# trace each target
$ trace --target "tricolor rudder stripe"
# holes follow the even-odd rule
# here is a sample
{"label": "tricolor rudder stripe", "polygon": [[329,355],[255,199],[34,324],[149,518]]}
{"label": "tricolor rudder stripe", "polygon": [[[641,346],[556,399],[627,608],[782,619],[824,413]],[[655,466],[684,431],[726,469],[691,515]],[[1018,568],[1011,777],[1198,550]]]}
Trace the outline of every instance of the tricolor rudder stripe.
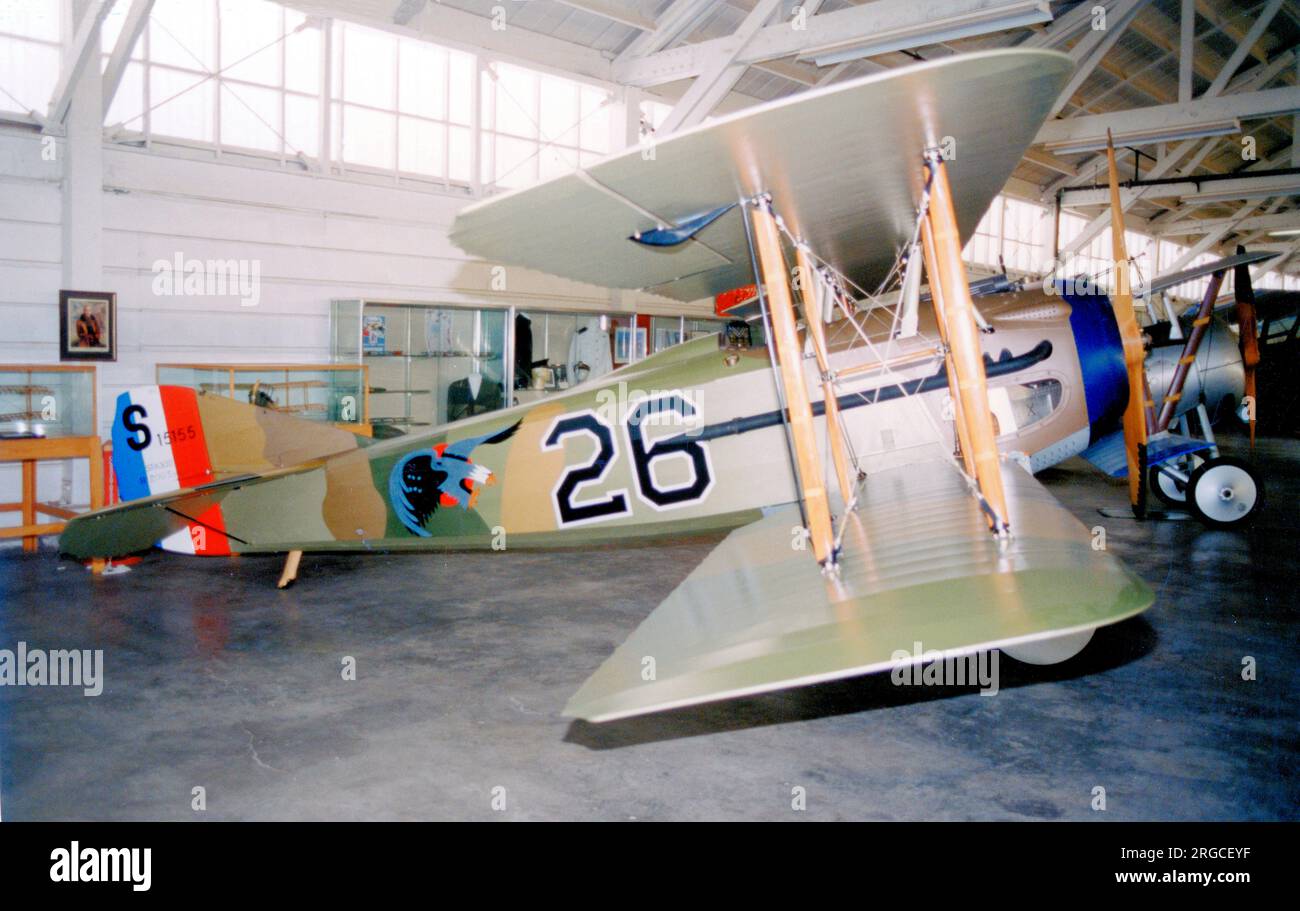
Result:
{"label": "tricolor rudder stripe", "polygon": [[[112,428],[113,465],[122,501],[128,501],[207,484],[215,480],[201,421],[196,392],[191,388],[172,386],[149,386],[128,390],[117,397]],[[228,554],[229,550],[219,505],[214,505],[185,530],[171,535],[158,544],[165,549],[193,554]]]}

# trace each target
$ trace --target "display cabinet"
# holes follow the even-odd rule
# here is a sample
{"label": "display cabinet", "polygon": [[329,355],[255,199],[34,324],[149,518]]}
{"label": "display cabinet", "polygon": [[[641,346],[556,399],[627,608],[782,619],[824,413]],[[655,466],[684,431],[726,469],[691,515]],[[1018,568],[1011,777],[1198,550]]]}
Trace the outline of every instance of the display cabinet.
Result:
{"label": "display cabinet", "polygon": [[307,419],[334,423],[357,432],[368,433],[370,418],[368,368],[363,364],[159,364],[155,370],[158,384],[186,386],[201,392],[223,396]]}
{"label": "display cabinet", "polygon": [[[0,462],[21,462],[20,497],[0,496],[0,512],[18,512],[18,524],[0,528],[0,539],[21,537],[24,552],[37,551],[39,536],[61,533],[67,520],[78,514],[68,504],[41,500],[37,488],[39,462],[87,459],[89,470],[89,499],[92,510],[101,507],[103,500],[103,458],[97,432],[95,367],[76,365],[0,365]],[[103,561],[93,561],[92,569],[102,571]]]}
{"label": "display cabinet", "polygon": [[96,413],[95,368],[91,366],[53,365],[0,365],[0,438],[13,439],[92,436],[96,433]]}
{"label": "display cabinet", "polygon": [[370,420],[379,435],[389,435],[444,423],[508,406],[509,370],[506,355],[508,310],[443,307],[412,303],[394,303],[347,300],[333,302],[333,356],[339,360],[358,359],[368,367],[371,402]]}

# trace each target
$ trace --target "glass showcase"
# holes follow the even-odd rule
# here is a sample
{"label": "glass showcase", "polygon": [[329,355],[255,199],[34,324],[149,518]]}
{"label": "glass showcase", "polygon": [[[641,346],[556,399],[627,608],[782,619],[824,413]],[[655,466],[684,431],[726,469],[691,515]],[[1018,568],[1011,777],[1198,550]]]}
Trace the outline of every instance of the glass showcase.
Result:
{"label": "glass showcase", "polygon": [[0,365],[0,439],[87,436],[96,434],[95,393],[95,368],[91,366],[45,365]]}
{"label": "glass showcase", "polygon": [[158,364],[156,371],[158,384],[186,386],[205,393],[214,394],[288,413],[300,418],[344,424],[368,424],[365,366],[337,364],[266,365],[248,364]]}

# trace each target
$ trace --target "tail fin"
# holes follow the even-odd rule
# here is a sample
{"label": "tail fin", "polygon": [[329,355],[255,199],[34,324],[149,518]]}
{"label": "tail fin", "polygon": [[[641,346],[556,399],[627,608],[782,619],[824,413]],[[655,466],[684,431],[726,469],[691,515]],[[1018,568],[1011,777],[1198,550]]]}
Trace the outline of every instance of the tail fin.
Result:
{"label": "tail fin", "polygon": [[[359,440],[354,434],[330,425],[298,419],[288,415],[178,386],[146,386],[131,389],[117,396],[112,427],[113,466],[122,500],[130,501],[208,485],[234,476],[265,473],[356,448]],[[175,529],[157,542],[163,549],[190,554],[215,555],[230,553],[219,501],[212,504],[183,528]]]}

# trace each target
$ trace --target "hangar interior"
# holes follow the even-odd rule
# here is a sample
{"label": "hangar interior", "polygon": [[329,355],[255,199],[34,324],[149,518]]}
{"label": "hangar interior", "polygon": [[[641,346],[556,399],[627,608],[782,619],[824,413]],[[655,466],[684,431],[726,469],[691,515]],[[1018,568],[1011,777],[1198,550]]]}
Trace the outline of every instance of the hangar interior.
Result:
{"label": "hangar interior", "polygon": [[[1300,393],[1294,375],[1300,282],[1300,5],[1292,0],[953,0],[924,4],[890,0],[15,0],[0,8],[0,645],[103,650],[104,690],[0,686],[0,813],[6,819],[785,819],[1294,819],[1298,801],[1294,566]],[[562,408],[571,389],[719,335],[741,314],[767,339],[767,310],[719,294],[687,299],[501,264],[465,251],[452,236],[459,214],[714,121],[903,69],[1002,49],[1062,51],[1070,68],[1030,144],[961,246],[971,285],[1022,289],[1054,274],[1117,291],[1106,137],[1113,137],[1127,256],[1135,286],[1133,314],[1146,333],[1181,341],[1203,300],[1230,310],[1247,277],[1260,314],[1259,411],[1193,369],[1203,407],[1181,426],[1251,468],[1250,522],[1125,517],[1130,486],[1074,457],[1038,471],[1039,481],[1155,592],[1149,612],[1099,629],[1085,653],[1048,669],[1006,661],[996,699],[963,687],[897,688],[888,674],[833,680],[603,723],[561,717],[558,706],[725,538],[721,528],[685,528],[630,547],[605,547],[598,533],[555,551],[311,554],[294,586],[277,590],[283,558],[255,552],[209,559],[155,552],[89,570],[61,555],[58,534],[78,513],[131,499],[119,467],[119,398],[158,384],[242,402],[381,445],[516,407]],[[1217,273],[1210,267],[1240,251],[1273,255]],[[714,453],[712,470],[743,476],[747,467]],[[1214,341],[1236,357],[1239,325]]]}

